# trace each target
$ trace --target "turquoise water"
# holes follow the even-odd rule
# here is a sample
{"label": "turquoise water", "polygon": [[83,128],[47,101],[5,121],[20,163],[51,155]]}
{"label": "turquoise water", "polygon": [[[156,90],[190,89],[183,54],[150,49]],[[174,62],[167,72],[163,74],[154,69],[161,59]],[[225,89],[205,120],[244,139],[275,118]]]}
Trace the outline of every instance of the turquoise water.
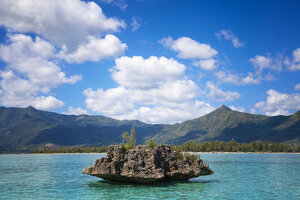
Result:
{"label": "turquoise water", "polygon": [[152,185],[138,185],[114,183],[102,180],[102,179],[81,174],[82,169],[86,166],[94,165],[94,160],[105,154],[5,154],[0,156],[0,199],[73,199],[71,200],[80,199],[300,199],[300,154],[200,154],[203,159],[216,172],[213,175],[196,178],[186,182],[179,182],[163,183]]}

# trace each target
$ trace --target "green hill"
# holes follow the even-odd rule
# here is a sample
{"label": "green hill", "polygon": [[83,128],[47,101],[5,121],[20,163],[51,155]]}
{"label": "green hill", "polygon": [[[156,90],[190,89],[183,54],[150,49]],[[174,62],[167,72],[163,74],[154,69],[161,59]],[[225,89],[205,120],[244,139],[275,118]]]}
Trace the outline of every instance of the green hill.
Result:
{"label": "green hill", "polygon": [[63,146],[84,145],[88,146],[95,145],[107,145],[121,142],[121,135],[123,131],[129,131],[133,123],[137,131],[137,143],[143,143],[143,137],[151,134],[150,130],[155,130],[161,127],[156,125],[149,125],[136,120],[116,120],[111,118],[100,116],[94,116],[82,115],[78,116],[72,115],[66,115],[43,111],[38,110],[32,107],[22,108],[8,108],[0,107],[0,151],[11,151],[28,149],[26,147],[42,145],[49,143]]}
{"label": "green hill", "polygon": [[180,144],[189,140],[195,140],[199,142],[204,141],[211,141],[215,140],[228,141],[232,139],[232,138],[239,142],[249,142],[257,140],[266,140],[276,142],[282,142],[295,139],[300,138],[300,113],[299,111],[290,116],[279,116],[271,117],[238,112],[239,111],[233,111],[225,106],[221,106],[220,108],[202,117],[166,127],[163,134],[156,135],[157,140],[176,144]]}
{"label": "green hill", "polygon": [[157,143],[179,144],[191,140],[196,140],[197,142],[218,140],[227,141],[234,139],[239,142],[249,142],[257,140],[266,140],[274,142],[300,141],[300,113],[299,111],[289,116],[279,116],[271,117],[233,111],[225,106],[221,107],[206,115],[195,119],[171,125],[164,125],[160,124],[154,125],[148,124],[135,120],[118,120],[102,116],[94,116],[82,115],[78,116],[72,115],[66,115],[38,110],[32,107],[24,108],[10,108],[0,107],[0,151],[22,151],[34,147],[44,145],[48,143],[61,146],[72,146],[77,145],[94,146],[113,144],[121,143],[121,135],[123,131],[129,131],[133,123],[135,125],[137,141],[138,144],[144,143],[148,138],[154,137]]}

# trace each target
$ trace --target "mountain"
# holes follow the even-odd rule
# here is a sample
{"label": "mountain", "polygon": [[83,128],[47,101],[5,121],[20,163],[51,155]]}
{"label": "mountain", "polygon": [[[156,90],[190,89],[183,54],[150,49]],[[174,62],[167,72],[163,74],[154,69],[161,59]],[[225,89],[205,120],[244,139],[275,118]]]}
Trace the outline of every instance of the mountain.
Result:
{"label": "mountain", "polygon": [[211,141],[216,140],[227,141],[234,139],[239,142],[250,142],[256,140],[261,140],[277,142],[284,142],[290,140],[300,139],[300,111],[297,112],[289,116],[278,116],[270,117],[261,115],[257,115],[235,111],[232,110],[225,106],[221,106],[220,108],[204,116],[191,120],[169,126],[165,128],[163,133],[156,135],[156,140],[176,144],[180,144],[189,140],[195,140],[199,142],[204,141]]}
{"label": "mountain", "polygon": [[145,143],[148,138],[153,137],[158,143],[179,144],[190,140],[203,141],[210,141],[217,140],[228,141],[234,139],[239,142],[250,142],[256,140],[266,140],[275,142],[300,141],[300,111],[288,116],[277,116],[271,117],[234,111],[225,106],[222,106],[214,111],[204,116],[191,120],[171,125],[156,124],[154,125],[135,120],[118,120],[102,116],[94,116],[82,115],[78,116],[72,115],[66,115],[38,110],[30,106],[26,108],[10,108],[0,107],[0,151],[23,151],[38,146],[44,145],[49,143],[63,146],[86,145],[86,146],[116,144],[121,142],[121,136],[123,131],[130,131],[132,124],[134,124],[136,131],[137,144]]}
{"label": "mountain", "polygon": [[132,124],[135,126],[138,143],[143,143],[144,138],[153,136],[151,131],[154,130],[160,129],[161,125],[151,125],[135,120],[118,120],[101,116],[94,116],[82,115],[78,116],[72,115],[66,115],[38,110],[30,106],[26,108],[10,108],[0,107],[0,151],[8,151],[23,150],[35,146],[43,145],[48,143],[65,146],[80,145],[106,145],[116,143],[120,143],[122,139],[121,136],[123,131],[130,131]]}

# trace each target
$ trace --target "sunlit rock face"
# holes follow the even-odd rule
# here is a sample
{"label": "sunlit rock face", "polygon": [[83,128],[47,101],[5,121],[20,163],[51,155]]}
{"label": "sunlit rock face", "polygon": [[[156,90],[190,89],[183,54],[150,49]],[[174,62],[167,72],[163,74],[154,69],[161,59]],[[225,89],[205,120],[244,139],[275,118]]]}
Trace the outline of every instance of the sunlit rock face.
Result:
{"label": "sunlit rock face", "polygon": [[137,146],[130,150],[126,151],[119,145],[112,145],[108,147],[108,151],[106,156],[96,160],[93,167],[86,167],[83,171],[83,173],[109,180],[129,182],[148,183],[152,183],[161,181],[178,180],[186,180],[204,175],[210,175],[214,173],[207,164],[204,163],[201,158],[192,159],[187,156],[178,156],[178,153],[172,150],[169,145],[161,145],[152,149],[142,145]]}

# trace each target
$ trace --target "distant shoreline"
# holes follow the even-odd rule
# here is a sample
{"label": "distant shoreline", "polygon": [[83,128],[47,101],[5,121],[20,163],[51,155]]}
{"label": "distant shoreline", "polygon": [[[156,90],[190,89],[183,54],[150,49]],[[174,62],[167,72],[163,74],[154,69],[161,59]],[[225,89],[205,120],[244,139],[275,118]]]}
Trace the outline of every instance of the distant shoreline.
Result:
{"label": "distant shoreline", "polygon": [[300,154],[300,152],[184,152],[187,153],[192,153],[207,154]]}
{"label": "distant shoreline", "polygon": [[[201,154],[300,154],[300,152],[181,152],[184,153]],[[98,153],[92,152],[88,153],[84,152],[86,153],[16,153],[8,152],[6,153],[0,153],[0,155],[3,154],[33,154],[31,155],[38,154],[106,154],[106,152]]]}

